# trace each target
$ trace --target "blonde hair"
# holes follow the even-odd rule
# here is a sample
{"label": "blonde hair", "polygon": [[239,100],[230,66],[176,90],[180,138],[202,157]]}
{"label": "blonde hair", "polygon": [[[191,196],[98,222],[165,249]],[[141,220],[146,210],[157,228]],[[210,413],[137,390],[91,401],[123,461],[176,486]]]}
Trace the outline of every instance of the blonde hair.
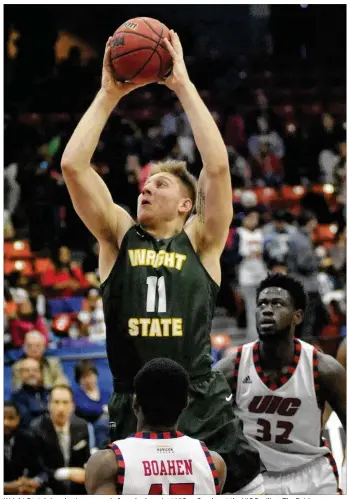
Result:
{"label": "blonde hair", "polygon": [[162,172],[171,174],[178,178],[187,189],[189,193],[189,197],[192,202],[192,207],[190,211],[186,216],[186,220],[190,217],[194,210],[196,202],[197,192],[197,179],[188,171],[186,161],[166,160],[168,161],[159,162],[154,164],[151,169],[149,177]]}

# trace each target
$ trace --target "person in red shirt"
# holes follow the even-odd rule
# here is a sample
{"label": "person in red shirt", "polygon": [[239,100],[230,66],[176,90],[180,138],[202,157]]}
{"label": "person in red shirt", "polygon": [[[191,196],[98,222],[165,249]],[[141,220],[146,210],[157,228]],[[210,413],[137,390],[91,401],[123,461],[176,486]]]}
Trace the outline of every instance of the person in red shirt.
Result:
{"label": "person in red shirt", "polygon": [[49,270],[43,274],[41,281],[44,288],[49,293],[50,297],[69,297],[83,294],[84,289],[88,287],[88,283],[80,267],[71,261],[71,253],[68,247],[62,245],[53,259],[55,267],[53,270]]}
{"label": "person in red shirt", "polygon": [[23,345],[25,336],[28,332],[35,330],[40,332],[45,338],[47,345],[48,339],[48,332],[43,320],[33,308],[32,303],[28,300],[26,300],[18,304],[18,308],[16,316],[9,321],[9,326],[12,340],[12,344],[17,347],[21,347]]}

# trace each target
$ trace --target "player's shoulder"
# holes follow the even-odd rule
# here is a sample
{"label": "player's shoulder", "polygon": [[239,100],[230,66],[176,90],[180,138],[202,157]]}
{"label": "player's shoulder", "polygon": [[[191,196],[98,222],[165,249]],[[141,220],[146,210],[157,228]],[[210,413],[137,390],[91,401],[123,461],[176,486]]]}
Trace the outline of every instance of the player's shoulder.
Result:
{"label": "player's shoulder", "polygon": [[91,455],[89,459],[87,464],[87,468],[90,472],[93,471],[98,471],[99,468],[106,469],[110,469],[117,473],[117,461],[115,458],[114,451],[110,448],[99,450]]}
{"label": "player's shoulder", "polygon": [[236,364],[241,357],[243,351],[247,351],[253,348],[256,342],[252,342],[242,345],[240,345],[234,348],[232,352],[228,355],[224,357],[214,366],[214,370],[217,370],[221,372],[225,375],[231,374],[234,369]]}
{"label": "player's shoulder", "polygon": [[318,364],[318,368],[319,374],[321,378],[326,377],[331,377],[341,373],[344,369],[342,365],[332,356],[319,351],[317,353]]}
{"label": "player's shoulder", "polygon": [[227,467],[225,462],[221,455],[214,451],[210,451],[210,454],[215,467],[218,474],[220,487],[221,491],[223,488],[226,480],[227,472]]}

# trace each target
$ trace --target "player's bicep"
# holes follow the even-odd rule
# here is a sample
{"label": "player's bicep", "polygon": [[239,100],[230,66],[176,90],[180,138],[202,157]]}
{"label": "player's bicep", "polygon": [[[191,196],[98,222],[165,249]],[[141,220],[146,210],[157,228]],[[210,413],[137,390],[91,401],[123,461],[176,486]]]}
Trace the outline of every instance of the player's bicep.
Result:
{"label": "player's bicep", "polygon": [[199,239],[205,247],[221,247],[221,251],[225,244],[233,214],[232,203],[232,189],[229,168],[220,168],[217,172],[213,173],[203,168],[199,178],[198,184],[196,208],[197,214],[195,221],[197,233]]}
{"label": "player's bicep", "polygon": [[220,492],[222,495],[223,488],[225,484],[227,473],[227,469],[226,464],[222,457],[217,453],[213,451],[210,451],[211,457],[214,463],[219,478]]}
{"label": "player's bicep", "polygon": [[105,183],[95,170],[91,167],[83,171],[70,170],[63,167],[63,173],[66,184],[73,203],[74,208],[78,215],[93,235],[99,240],[111,240],[117,237],[117,233],[120,229],[120,218],[129,219],[129,228],[131,225],[131,217],[121,208],[114,204],[110,193]]}
{"label": "player's bicep", "polygon": [[331,407],[337,414],[345,430],[346,428],[346,374],[345,370],[335,359],[328,355],[320,354],[318,357],[319,362],[318,366],[319,370],[319,376],[320,386],[324,394],[327,401]]}
{"label": "player's bicep", "polygon": [[88,494],[93,495],[113,495],[117,494],[116,482],[117,470],[117,465],[115,457],[112,450],[104,450],[98,451],[90,457],[87,463],[86,469],[85,486]]}

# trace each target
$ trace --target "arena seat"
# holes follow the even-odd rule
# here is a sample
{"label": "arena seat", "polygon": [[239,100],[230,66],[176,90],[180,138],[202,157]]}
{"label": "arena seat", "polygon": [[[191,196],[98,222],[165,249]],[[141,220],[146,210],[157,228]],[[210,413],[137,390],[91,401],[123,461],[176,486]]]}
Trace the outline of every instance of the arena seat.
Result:
{"label": "arena seat", "polygon": [[83,297],[71,297],[67,298],[63,298],[49,299],[48,302],[49,309],[52,317],[61,314],[66,314],[77,313],[81,311],[83,301]]}
{"label": "arena seat", "polygon": [[30,247],[28,242],[24,240],[19,240],[11,242],[4,242],[4,254],[5,258],[12,259],[28,259],[33,258],[33,254],[31,252]]}
{"label": "arena seat", "polygon": [[31,262],[27,260],[13,260],[5,259],[4,262],[4,275],[8,275],[14,272],[19,272],[27,276],[31,276],[34,275],[34,274]]}
{"label": "arena seat", "polygon": [[279,202],[279,197],[277,192],[276,189],[269,187],[257,187],[252,189],[252,191],[256,194],[258,202],[258,203],[263,204],[267,206],[272,206],[272,207]]}
{"label": "arena seat", "polygon": [[338,228],[336,224],[319,224],[316,228],[314,233],[314,237],[313,238],[315,243],[333,242],[335,238]]}
{"label": "arena seat", "polygon": [[299,186],[293,186],[283,185],[280,190],[280,196],[285,207],[294,214],[298,214],[301,210],[301,206],[300,202],[302,198],[306,192],[306,190],[303,186],[297,185]]}
{"label": "arena seat", "polygon": [[34,268],[36,273],[38,274],[42,274],[50,270],[53,270],[54,268],[53,262],[48,258],[36,258],[34,261]]}

